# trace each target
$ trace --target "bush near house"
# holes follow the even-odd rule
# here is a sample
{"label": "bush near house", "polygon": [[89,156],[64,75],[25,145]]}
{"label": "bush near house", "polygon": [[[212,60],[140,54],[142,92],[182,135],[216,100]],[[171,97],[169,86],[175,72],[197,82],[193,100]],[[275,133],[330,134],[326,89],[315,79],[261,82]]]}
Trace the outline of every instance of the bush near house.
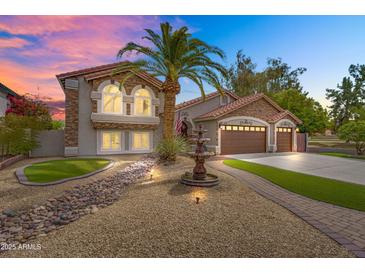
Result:
{"label": "bush near house", "polygon": [[4,117],[0,118],[0,155],[2,159],[8,156],[20,154],[25,154],[36,147],[37,145],[36,139],[38,130],[31,130],[38,128],[37,122],[31,117],[24,116],[20,116],[13,114],[8,114]]}
{"label": "bush near house", "polygon": [[158,153],[161,160],[166,161],[175,161],[176,159],[177,154],[187,151],[188,145],[187,141],[184,138],[180,137],[176,137],[172,139],[165,139],[160,142],[157,147],[157,153]]}
{"label": "bush near house", "polygon": [[20,154],[26,154],[37,146],[36,138],[40,130],[48,129],[52,129],[52,119],[47,105],[37,96],[23,95],[25,96],[13,97],[9,97],[10,105],[6,112],[5,117],[0,118],[0,157],[3,159],[8,156]]}
{"label": "bush near house", "polygon": [[345,124],[340,127],[337,134],[339,138],[346,141],[355,143],[355,147],[358,155],[363,155],[365,152],[365,121],[352,121]]}

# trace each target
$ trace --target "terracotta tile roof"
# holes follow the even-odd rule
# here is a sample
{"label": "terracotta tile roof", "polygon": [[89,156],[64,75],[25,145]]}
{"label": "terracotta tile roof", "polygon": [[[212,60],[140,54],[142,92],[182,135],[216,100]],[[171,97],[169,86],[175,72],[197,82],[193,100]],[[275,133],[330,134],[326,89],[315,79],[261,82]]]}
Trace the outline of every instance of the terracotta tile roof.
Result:
{"label": "terracotta tile roof", "polygon": [[56,76],[58,79],[62,79],[74,76],[77,76],[94,72],[101,71],[113,68],[117,68],[116,67],[125,62],[117,62],[115,63],[114,63],[87,68],[73,71],[60,74],[56,75]]}
{"label": "terracotta tile roof", "polygon": [[18,94],[6,86],[0,82],[0,92],[5,93],[3,94],[14,96],[18,96]]}
{"label": "terracotta tile roof", "polygon": [[279,111],[279,113],[267,117],[264,119],[268,122],[276,122],[288,115],[292,117],[299,125],[302,121],[289,111],[283,109],[267,96],[262,93],[257,93],[259,94],[255,94],[243,97],[229,104],[215,109],[207,113],[193,119],[197,121],[209,120],[213,120],[218,118],[240,108],[258,100],[263,98]]}
{"label": "terracotta tile roof", "polygon": [[[203,102],[203,98],[202,97],[198,97],[188,101],[186,101],[176,105],[175,108],[177,110],[183,109],[184,108]],[[213,98],[220,95],[220,94],[217,90],[216,92],[210,93],[205,96],[205,100]],[[232,92],[228,91],[224,91],[225,93],[229,95],[235,99],[238,99],[241,98]]]}
{"label": "terracotta tile roof", "polygon": [[[119,62],[115,63],[109,64],[78,70],[77,70],[69,72],[56,75],[57,78],[60,82],[63,87],[64,84],[64,80],[67,78],[79,76],[85,76],[86,80],[90,80],[109,75],[111,75],[117,67],[126,62]],[[136,75],[144,79],[160,89],[162,88],[162,81],[156,78],[145,72],[137,72]]]}
{"label": "terracotta tile roof", "polygon": [[[162,89],[162,82],[158,79],[145,72],[141,72],[143,71],[139,72],[133,73],[138,76],[155,86],[160,89]],[[88,81],[102,77],[107,76],[112,76],[114,72],[115,68],[111,69],[96,72],[85,75],[85,79]]]}
{"label": "terracotta tile roof", "polygon": [[287,116],[289,116],[293,118],[298,124],[301,124],[302,122],[299,118],[294,115],[294,114],[287,110],[278,113],[267,117],[267,121],[270,122],[274,123],[282,119]]}
{"label": "terracotta tile roof", "polygon": [[264,94],[260,93],[243,97],[231,103],[221,107],[219,107],[211,111],[196,118],[194,119],[199,120],[205,120],[214,119],[226,114],[227,114],[248,104],[260,99],[263,98]]}

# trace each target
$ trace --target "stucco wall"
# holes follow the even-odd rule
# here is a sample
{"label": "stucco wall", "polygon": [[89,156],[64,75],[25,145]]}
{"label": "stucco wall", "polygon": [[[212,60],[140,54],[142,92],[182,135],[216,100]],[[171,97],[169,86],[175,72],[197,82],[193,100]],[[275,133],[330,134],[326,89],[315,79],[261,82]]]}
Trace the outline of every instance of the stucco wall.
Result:
{"label": "stucco wall", "polygon": [[[211,111],[221,106],[220,103],[220,96],[219,96],[212,98],[195,105],[193,105],[184,109],[178,110],[175,115],[175,119],[177,119],[180,111],[180,113],[182,120],[185,116],[194,126],[194,122],[191,120],[194,118]],[[229,100],[234,100],[229,96],[227,97],[231,99]]]}
{"label": "stucco wall", "polygon": [[92,106],[92,101],[90,97],[90,94],[92,90],[92,86],[85,81],[83,77],[79,77],[79,114],[78,137],[79,151],[79,155],[96,155],[97,151],[97,138],[96,129],[93,128],[91,120]]}
{"label": "stucco wall", "polygon": [[6,97],[3,93],[0,93],[0,117],[1,117],[5,116],[5,112],[7,108],[7,105],[8,101]]}
{"label": "stucco wall", "polygon": [[63,156],[64,154],[64,131],[62,130],[43,130],[45,131],[41,131],[37,138],[37,143],[38,141],[39,146],[30,153],[31,157],[44,157],[59,156]]}

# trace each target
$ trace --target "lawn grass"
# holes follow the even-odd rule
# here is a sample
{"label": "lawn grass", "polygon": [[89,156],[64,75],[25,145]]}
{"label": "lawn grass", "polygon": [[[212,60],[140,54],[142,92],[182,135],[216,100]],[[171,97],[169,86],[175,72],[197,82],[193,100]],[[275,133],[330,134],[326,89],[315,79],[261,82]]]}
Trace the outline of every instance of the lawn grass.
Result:
{"label": "lawn grass", "polygon": [[273,167],[239,160],[224,160],[224,164],[228,165],[228,166],[250,172],[264,178],[281,187],[298,194],[317,200],[349,208],[365,211],[365,186],[360,185],[317,176],[309,175]]}
{"label": "lawn grass", "polygon": [[365,160],[365,156],[359,156],[351,155],[343,153],[331,152],[323,152],[318,154],[321,154],[319,155],[331,156],[345,158],[349,158],[356,159]]}
{"label": "lawn grass", "polygon": [[103,168],[108,165],[110,161],[106,159],[96,158],[69,158],[71,159],[52,160],[43,162],[35,163],[25,168],[24,172],[28,180],[32,182],[43,183],[50,182],[67,178],[70,178],[86,174]]}

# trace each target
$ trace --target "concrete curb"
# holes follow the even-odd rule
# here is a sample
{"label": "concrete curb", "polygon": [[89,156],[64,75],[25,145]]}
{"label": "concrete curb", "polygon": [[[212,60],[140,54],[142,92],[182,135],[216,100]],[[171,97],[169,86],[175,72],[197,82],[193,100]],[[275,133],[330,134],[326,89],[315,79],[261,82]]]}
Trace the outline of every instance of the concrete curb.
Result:
{"label": "concrete curb", "polygon": [[[273,195],[262,190],[254,184],[248,182],[247,186],[262,196],[276,203],[285,208],[306,222],[326,235],[348,250],[356,256],[360,258],[365,258],[365,250],[360,247],[354,243],[346,237],[337,232],[333,231],[329,226],[322,223],[314,217],[308,214],[287,202]],[[218,160],[219,164],[224,167],[219,169],[213,161],[208,161],[207,166],[232,176],[241,182],[242,177],[228,171],[230,169],[237,170],[235,169],[224,165],[222,160]],[[251,173],[248,173],[252,176],[257,177],[269,184],[283,191],[288,192],[294,195],[298,195],[280,187],[263,178]],[[307,199],[312,200],[312,199],[302,196]],[[238,170],[243,172],[247,171]],[[315,201],[321,203],[321,201]]]}
{"label": "concrete curb", "polygon": [[[20,184],[26,185],[29,186],[41,186],[39,187],[45,186],[49,186],[63,183],[69,181],[86,178],[109,169],[114,166],[115,162],[114,160],[106,158],[103,158],[110,161],[110,163],[105,167],[101,169],[82,175],[74,177],[62,179],[60,180],[44,183],[39,183],[28,181],[28,179],[25,175],[23,170],[34,163],[23,166],[23,167],[16,169],[15,174]],[[40,162],[35,162],[35,163],[39,163],[44,161],[38,161]]]}
{"label": "concrete curb", "polygon": [[27,158],[25,155],[17,155],[0,162],[0,170],[5,169],[5,168],[10,166],[16,163],[17,162]]}

